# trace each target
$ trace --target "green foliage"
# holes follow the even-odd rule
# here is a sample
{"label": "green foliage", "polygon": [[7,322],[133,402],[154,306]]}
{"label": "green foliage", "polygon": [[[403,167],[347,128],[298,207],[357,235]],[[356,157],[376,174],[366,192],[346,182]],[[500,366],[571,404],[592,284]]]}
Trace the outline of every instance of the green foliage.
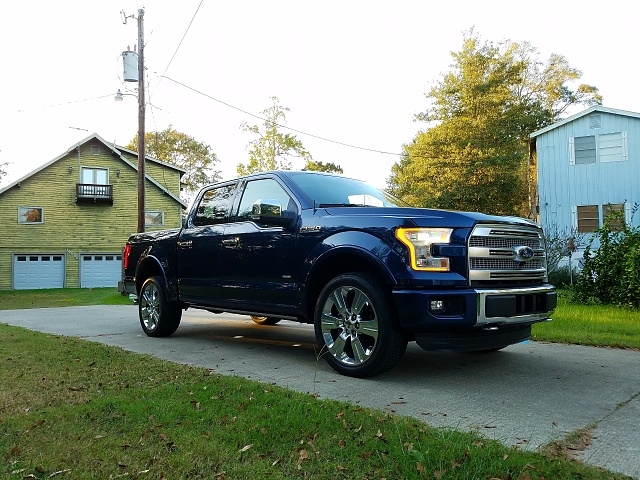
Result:
{"label": "green foliage", "polygon": [[[214,182],[220,178],[219,172],[213,170],[214,165],[218,162],[218,158],[209,145],[196,140],[192,137],[176,130],[171,127],[159,132],[146,132],[145,137],[145,145],[146,155],[177,166],[187,171],[180,180],[184,185],[185,195],[190,196],[195,193],[203,186]],[[137,151],[138,143],[138,135],[136,135],[126,148]]]}
{"label": "green foliage", "polygon": [[[584,252],[584,265],[573,290],[573,299],[579,302],[595,302],[636,308],[640,308],[640,227],[634,227],[624,221],[624,212],[613,212],[606,217],[603,226],[596,230],[593,237]],[[599,243],[598,249],[592,252],[592,246],[596,239]],[[637,204],[634,209],[634,215],[638,208]]]}
{"label": "green foliage", "polygon": [[247,164],[237,164],[237,174],[242,175],[264,171],[280,169],[291,169],[291,157],[298,157],[309,163],[312,159],[311,155],[304,147],[301,141],[297,139],[295,135],[284,134],[279,130],[286,121],[286,113],[289,109],[280,105],[277,97],[270,97],[274,105],[262,111],[265,118],[262,130],[258,125],[251,126],[245,123],[241,125],[242,131],[254,134],[258,137],[248,143],[249,159]]}
{"label": "green foliage", "polygon": [[405,146],[403,158],[393,166],[389,184],[390,191],[413,205],[463,210],[478,210],[489,213],[527,215],[533,187],[531,181],[534,165],[529,165],[529,134],[552,123],[570,106],[581,103],[598,103],[602,101],[595,87],[582,85],[574,92],[565,85],[580,78],[581,72],[570,67],[562,55],[552,55],[545,66],[536,59],[537,52],[530,44],[505,41],[496,44],[482,41],[473,30],[465,34],[462,50],[452,53],[453,61],[452,70],[444,75],[427,94],[431,106],[416,119],[431,123],[432,127],[417,134],[411,143]]}
{"label": "green foliage", "polygon": [[320,161],[315,161],[308,159],[304,168],[304,170],[310,171],[314,171],[334,173],[338,173],[342,174],[343,170],[340,166],[330,162],[324,163]]}

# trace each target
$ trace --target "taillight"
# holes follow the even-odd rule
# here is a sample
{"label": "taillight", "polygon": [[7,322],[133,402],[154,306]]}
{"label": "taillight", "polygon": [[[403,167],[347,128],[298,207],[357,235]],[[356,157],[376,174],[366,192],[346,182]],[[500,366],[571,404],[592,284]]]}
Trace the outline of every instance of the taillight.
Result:
{"label": "taillight", "polygon": [[125,271],[128,267],[128,262],[131,249],[130,244],[126,244],[123,250],[123,267]]}

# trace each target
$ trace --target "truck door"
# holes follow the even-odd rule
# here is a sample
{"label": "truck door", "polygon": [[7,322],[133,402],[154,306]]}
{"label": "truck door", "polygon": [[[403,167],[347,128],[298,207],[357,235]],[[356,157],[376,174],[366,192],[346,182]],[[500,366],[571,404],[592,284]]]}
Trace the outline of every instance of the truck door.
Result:
{"label": "truck door", "polygon": [[236,183],[232,183],[210,188],[201,196],[195,209],[195,214],[190,216],[182,230],[177,244],[178,272],[178,289],[181,300],[205,305],[218,306],[222,305],[222,241],[225,227],[228,219]]}
{"label": "truck door", "polygon": [[298,263],[295,256],[296,234],[293,229],[262,224],[251,218],[253,204],[260,199],[277,199],[284,210],[298,211],[299,207],[282,186],[273,178],[264,178],[246,182],[237,213],[232,218],[225,229],[223,243],[223,295],[227,308],[242,310],[248,308],[260,310],[265,307],[264,313],[269,313],[269,306],[294,306],[296,302],[296,267]]}

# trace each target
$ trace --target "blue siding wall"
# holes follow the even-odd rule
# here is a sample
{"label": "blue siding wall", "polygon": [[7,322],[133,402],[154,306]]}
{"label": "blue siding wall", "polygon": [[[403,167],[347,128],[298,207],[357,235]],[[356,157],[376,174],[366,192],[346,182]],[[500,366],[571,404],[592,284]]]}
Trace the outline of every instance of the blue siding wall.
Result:
{"label": "blue siding wall", "polygon": [[[572,206],[585,205],[599,205],[628,203],[632,205],[640,202],[640,118],[597,111],[593,113],[600,115],[600,128],[593,128],[589,114],[583,116],[552,129],[537,136],[536,145],[538,164],[538,184],[540,211],[540,221],[544,228],[556,227],[562,231],[569,231],[572,227]],[[570,165],[570,150],[569,137],[575,137],[619,132],[627,132],[627,161],[578,165]],[[640,225],[640,211],[633,217],[633,225]]]}

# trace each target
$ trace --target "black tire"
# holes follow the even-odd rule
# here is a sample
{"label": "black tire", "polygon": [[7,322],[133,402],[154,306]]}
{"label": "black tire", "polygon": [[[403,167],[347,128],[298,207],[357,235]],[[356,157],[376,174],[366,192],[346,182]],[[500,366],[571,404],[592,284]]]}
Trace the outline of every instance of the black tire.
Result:
{"label": "black tire", "polygon": [[396,325],[389,295],[380,282],[370,275],[359,273],[349,273],[337,276],[326,285],[318,297],[314,314],[315,333],[320,353],[332,368],[343,375],[362,378],[376,375],[389,370],[395,366],[406,351],[407,338]]}
{"label": "black tire", "polygon": [[155,276],[147,279],[143,284],[140,291],[138,306],[140,323],[143,330],[149,337],[162,337],[169,336],[175,332],[179,326],[182,314],[182,309],[180,303],[168,301],[165,291],[163,278],[159,276]]}
{"label": "black tire", "polygon": [[251,316],[251,318],[256,324],[261,325],[274,325],[278,323],[281,319],[276,317],[256,316]]}

